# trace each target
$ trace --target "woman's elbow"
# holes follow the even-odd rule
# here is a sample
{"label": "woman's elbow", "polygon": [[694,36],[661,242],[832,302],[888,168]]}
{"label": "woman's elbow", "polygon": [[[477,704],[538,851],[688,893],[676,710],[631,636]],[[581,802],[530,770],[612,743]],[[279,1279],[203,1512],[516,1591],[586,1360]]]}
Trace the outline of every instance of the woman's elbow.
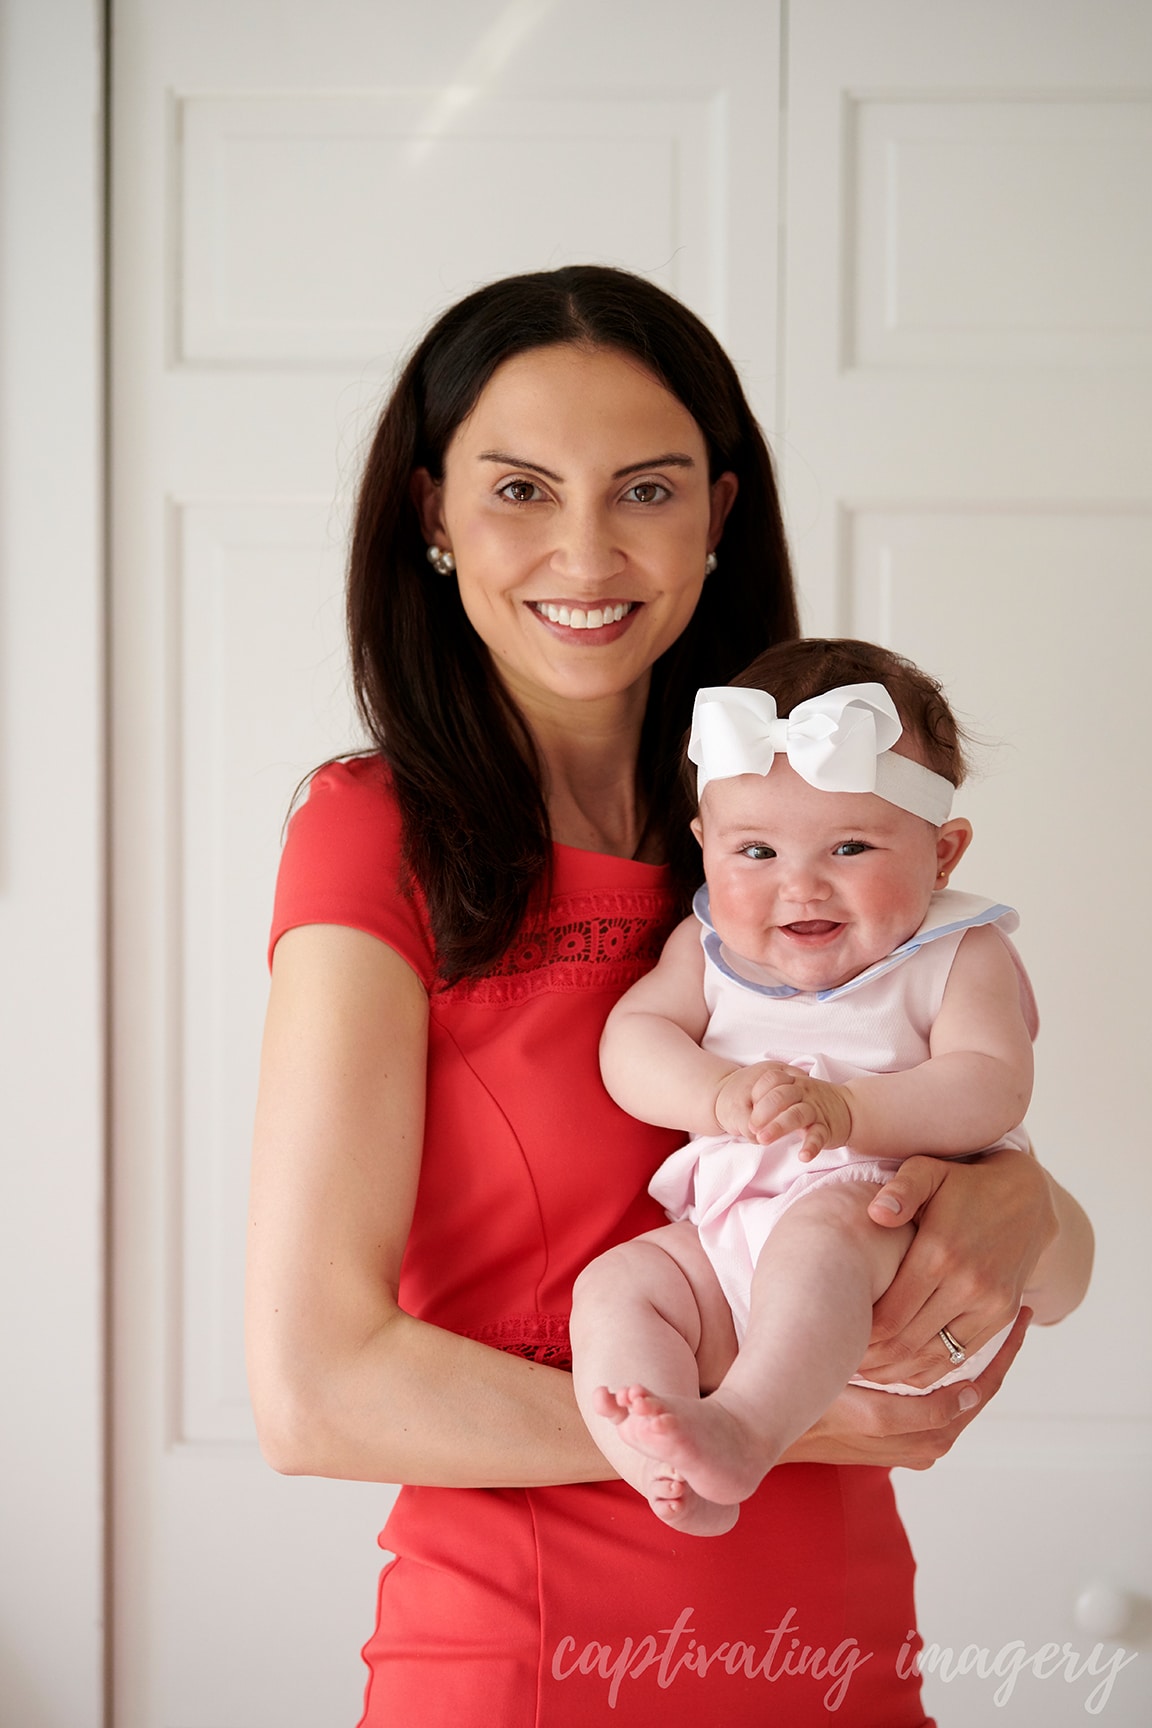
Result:
{"label": "woman's elbow", "polygon": [[312,1327],[294,1333],[275,1327],[251,1327],[247,1350],[249,1390],[259,1448],[266,1462],[280,1475],[393,1481],[391,1449],[393,1400],[384,1398],[381,1389],[402,1380],[403,1328],[393,1324],[401,1315],[392,1302],[386,1314],[356,1328]]}
{"label": "woman's elbow", "polygon": [[1024,1303],[1033,1310],[1034,1322],[1043,1325],[1052,1325],[1064,1319],[1082,1303],[1089,1286],[1094,1262],[1095,1240],[1091,1223],[1081,1209],[1073,1203],[1062,1220],[1060,1236],[1037,1266],[1034,1283],[1024,1291]]}
{"label": "woman's elbow", "polygon": [[289,1376],[255,1372],[250,1366],[249,1375],[250,1397],[259,1449],[266,1463],[279,1474],[294,1476],[327,1474],[322,1467],[326,1448],[323,1438],[325,1427],[319,1394],[314,1386],[294,1384]]}

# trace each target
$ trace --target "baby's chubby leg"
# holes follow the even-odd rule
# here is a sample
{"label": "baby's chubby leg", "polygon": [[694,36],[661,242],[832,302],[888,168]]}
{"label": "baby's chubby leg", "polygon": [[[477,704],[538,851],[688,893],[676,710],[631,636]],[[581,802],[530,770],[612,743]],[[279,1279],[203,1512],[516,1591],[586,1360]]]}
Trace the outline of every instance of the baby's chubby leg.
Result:
{"label": "baby's chubby leg", "polygon": [[739,1501],[749,1496],[791,1443],[813,1424],[855,1373],[870,1339],[873,1304],[889,1285],[915,1233],[912,1225],[890,1230],[874,1224],[866,1211],[879,1186],[863,1179],[826,1183],[799,1198],[783,1213],[761,1251],[753,1277],[749,1324],[738,1356],[714,1394],[693,1406],[670,1401],[664,1457],[708,1500]]}
{"label": "baby's chubby leg", "polygon": [[[710,1504],[699,1496],[669,1464],[650,1430],[652,1414],[659,1417],[669,1402],[699,1405],[701,1388],[717,1384],[735,1356],[735,1336],[727,1304],[692,1226],[676,1223],[617,1246],[591,1264],[577,1280],[571,1326],[576,1397],[594,1440],[622,1477],[646,1497],[661,1520],[695,1534],[720,1534],[732,1527],[738,1514],[736,1506]],[[658,1398],[644,1388],[659,1387]]]}

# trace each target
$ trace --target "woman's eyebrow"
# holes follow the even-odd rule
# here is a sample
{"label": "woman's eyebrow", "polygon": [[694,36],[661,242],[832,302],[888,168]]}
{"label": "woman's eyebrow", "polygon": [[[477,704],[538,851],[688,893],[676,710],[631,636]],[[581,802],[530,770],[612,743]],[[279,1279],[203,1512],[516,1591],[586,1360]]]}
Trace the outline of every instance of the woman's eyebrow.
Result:
{"label": "woman's eyebrow", "polygon": [[[685,453],[670,452],[628,465],[614,472],[613,479],[620,479],[637,472],[656,467],[677,467],[690,469],[695,467],[695,460]],[[532,471],[561,484],[562,476],[537,463],[501,451],[485,451],[480,453],[479,460]]]}
{"label": "woman's eyebrow", "polygon": [[645,469],[657,467],[669,467],[692,468],[696,465],[694,459],[685,453],[669,452],[644,461],[632,464],[614,472],[613,478],[618,479]]}
{"label": "woman's eyebrow", "polygon": [[531,470],[559,483],[563,477],[541,465],[504,452],[492,451],[481,452],[478,459],[506,466]]}

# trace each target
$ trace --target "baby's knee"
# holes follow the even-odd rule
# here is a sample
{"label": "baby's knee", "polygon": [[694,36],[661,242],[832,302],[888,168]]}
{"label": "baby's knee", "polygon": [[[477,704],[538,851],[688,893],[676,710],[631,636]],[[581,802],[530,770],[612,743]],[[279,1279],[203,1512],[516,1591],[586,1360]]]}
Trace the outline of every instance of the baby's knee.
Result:
{"label": "baby's knee", "polygon": [[605,1251],[581,1271],[573,1285],[573,1314],[605,1306],[616,1306],[624,1292],[635,1290],[643,1281],[644,1263],[634,1242],[625,1242]]}
{"label": "baby's knee", "polygon": [[661,1232],[653,1232],[609,1248],[578,1275],[573,1293],[573,1324],[576,1329],[601,1323],[618,1324],[622,1316],[640,1307],[656,1312],[680,1329],[697,1310],[692,1283],[676,1259],[661,1245]]}

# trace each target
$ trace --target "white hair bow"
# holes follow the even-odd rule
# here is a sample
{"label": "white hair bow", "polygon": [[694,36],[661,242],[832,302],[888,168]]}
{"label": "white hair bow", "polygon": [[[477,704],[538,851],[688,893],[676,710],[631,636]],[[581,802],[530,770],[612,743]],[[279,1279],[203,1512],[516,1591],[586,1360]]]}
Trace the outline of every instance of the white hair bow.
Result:
{"label": "white hair bow", "polygon": [[888,690],[876,682],[840,687],[798,704],[787,719],[778,716],[775,698],[763,691],[726,686],[701,689],[696,696],[688,755],[698,767],[698,794],[712,780],[752,773],[767,775],[777,753],[785,753],[793,769],[812,786],[828,792],[873,792],[893,804],[938,825],[949,817],[954,788],[949,781],[909,758],[891,751],[904,730]]}

